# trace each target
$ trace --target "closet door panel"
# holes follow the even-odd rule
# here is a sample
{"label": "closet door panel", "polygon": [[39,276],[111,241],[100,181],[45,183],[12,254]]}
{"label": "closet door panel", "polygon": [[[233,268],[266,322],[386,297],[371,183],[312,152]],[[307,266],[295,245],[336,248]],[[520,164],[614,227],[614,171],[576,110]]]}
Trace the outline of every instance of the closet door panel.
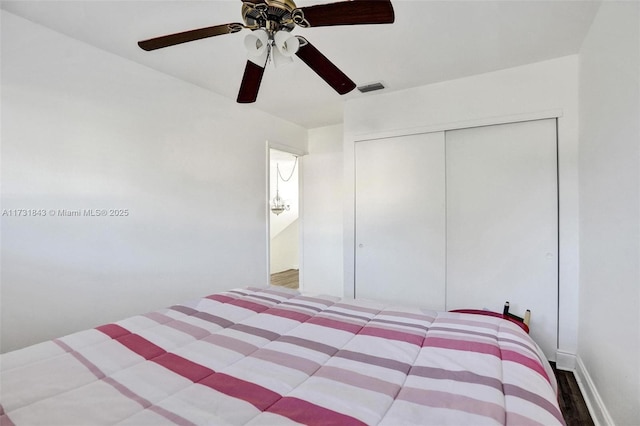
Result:
{"label": "closet door panel", "polygon": [[549,358],[554,359],[557,346],[558,272],[558,233],[556,120],[541,120],[451,131],[446,133],[447,230],[446,268],[447,284],[447,309],[470,308],[486,308],[501,312],[504,301],[510,301],[512,312],[522,316],[527,308],[532,310],[531,334]]}
{"label": "closet door panel", "polygon": [[356,172],[356,201],[355,294],[357,298],[369,298],[423,306],[434,309],[444,309],[445,283],[445,191],[444,132],[406,136],[359,142],[355,144]]}

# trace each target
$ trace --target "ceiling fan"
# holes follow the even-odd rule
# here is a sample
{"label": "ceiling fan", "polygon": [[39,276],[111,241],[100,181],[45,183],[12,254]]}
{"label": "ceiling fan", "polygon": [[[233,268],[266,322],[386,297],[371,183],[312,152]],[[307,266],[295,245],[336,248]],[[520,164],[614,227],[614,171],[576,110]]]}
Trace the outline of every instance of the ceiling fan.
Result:
{"label": "ceiling fan", "polygon": [[205,38],[238,32],[245,28],[253,31],[245,39],[245,45],[249,54],[237,99],[238,103],[251,103],[256,101],[266,64],[271,58],[276,66],[280,63],[292,61],[292,55],[296,55],[341,95],[348,93],[357,85],[302,36],[294,36],[289,33],[297,26],[304,28],[327,26],[394,23],[394,11],[390,0],[351,0],[298,8],[292,0],[257,0],[253,2],[242,0],[242,16],[245,24],[232,23],[202,28],[158,37],[138,42],[140,48],[149,51]]}

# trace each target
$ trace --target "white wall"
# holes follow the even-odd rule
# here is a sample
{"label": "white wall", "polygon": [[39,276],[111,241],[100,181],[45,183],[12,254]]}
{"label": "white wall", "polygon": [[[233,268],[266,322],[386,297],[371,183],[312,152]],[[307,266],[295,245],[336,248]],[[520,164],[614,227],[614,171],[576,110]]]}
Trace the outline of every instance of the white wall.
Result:
{"label": "white wall", "polygon": [[304,157],[303,181],[304,213],[303,220],[303,248],[304,266],[302,270],[304,287],[305,291],[329,294],[339,296],[343,296],[343,212],[342,208],[343,190],[343,125],[337,125],[309,130],[308,155]]}
{"label": "white wall", "polygon": [[559,140],[560,218],[560,295],[559,366],[571,369],[577,347],[578,307],[578,194],[577,169],[578,121],[578,56],[572,56],[406,90],[369,96],[348,101],[345,107],[344,171],[345,175],[344,280],[346,295],[353,295],[354,269],[353,251],[354,243],[354,144],[356,140],[440,130],[560,115],[558,122]]}
{"label": "white wall", "polygon": [[640,154],[640,2],[611,2],[605,1],[601,6],[580,53],[580,281],[579,373],[586,385],[594,385],[586,393],[593,403],[602,402],[606,409],[596,413],[597,420],[604,424],[632,425],[640,422]]}
{"label": "white wall", "polygon": [[266,179],[265,140],[276,140],[300,150],[306,150],[306,130],[204,90],[71,39],[2,11],[2,209],[129,209],[126,217],[1,217],[1,269],[2,352],[230,287],[267,284]]}
{"label": "white wall", "polygon": [[296,219],[277,235],[271,238],[271,242],[270,273],[276,273],[291,269],[299,269],[299,220]]}

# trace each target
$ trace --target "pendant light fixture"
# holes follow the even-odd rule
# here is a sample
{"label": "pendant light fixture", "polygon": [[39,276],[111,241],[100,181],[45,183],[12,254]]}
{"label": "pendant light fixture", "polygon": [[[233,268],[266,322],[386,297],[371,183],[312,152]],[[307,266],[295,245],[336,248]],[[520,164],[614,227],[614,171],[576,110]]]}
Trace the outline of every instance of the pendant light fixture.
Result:
{"label": "pendant light fixture", "polygon": [[283,182],[288,182],[292,177],[296,167],[298,158],[297,159],[297,155],[291,173],[287,179],[284,179],[281,174],[279,168],[279,163],[276,163],[277,174],[276,175],[276,196],[273,198],[270,209],[275,215],[279,215],[285,211],[290,210],[290,205],[281,198],[279,194],[279,181],[281,178]]}

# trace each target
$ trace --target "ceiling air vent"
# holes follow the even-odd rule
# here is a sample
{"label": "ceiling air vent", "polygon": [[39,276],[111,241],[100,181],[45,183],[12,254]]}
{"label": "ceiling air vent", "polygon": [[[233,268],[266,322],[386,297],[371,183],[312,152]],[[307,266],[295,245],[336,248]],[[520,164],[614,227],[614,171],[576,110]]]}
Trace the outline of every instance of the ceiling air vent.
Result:
{"label": "ceiling air vent", "polygon": [[377,83],[373,83],[362,86],[359,86],[358,89],[361,93],[366,93],[368,92],[380,90],[385,88],[385,86],[380,82],[375,82]]}

